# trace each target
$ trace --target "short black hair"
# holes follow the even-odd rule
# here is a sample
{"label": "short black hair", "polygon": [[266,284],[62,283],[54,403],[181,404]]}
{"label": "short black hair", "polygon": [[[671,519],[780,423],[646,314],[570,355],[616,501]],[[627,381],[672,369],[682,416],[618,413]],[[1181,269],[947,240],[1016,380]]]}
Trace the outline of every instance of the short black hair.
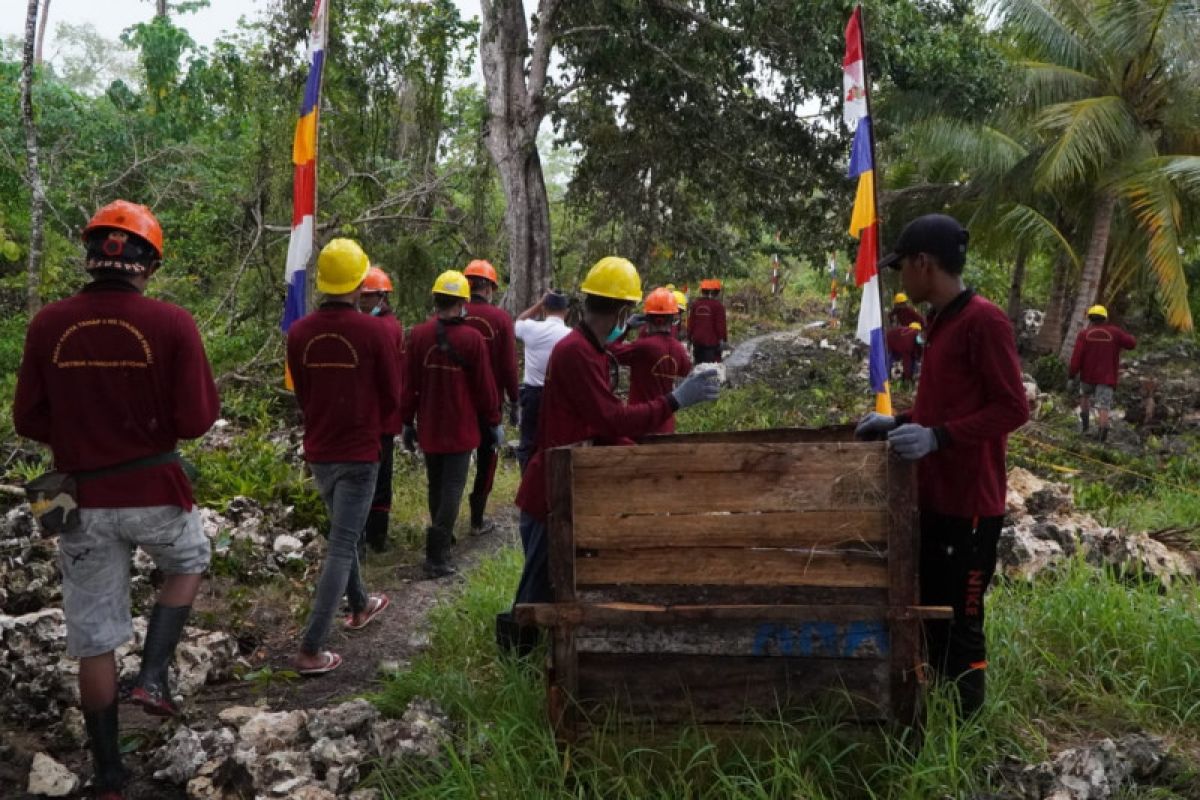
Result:
{"label": "short black hair", "polygon": [[623,308],[633,305],[630,301],[590,294],[585,294],[584,303],[585,310],[591,313],[600,314],[612,314],[619,313]]}
{"label": "short black hair", "polygon": [[494,285],[491,280],[483,277],[475,276],[468,276],[468,281],[472,294],[487,288],[493,287]]}
{"label": "short black hair", "polygon": [[462,298],[446,294],[436,293],[433,295],[435,307],[439,310],[446,310],[453,307],[460,302],[464,302]]}
{"label": "short black hair", "polygon": [[1093,315],[1088,315],[1088,319],[1093,322],[1107,322],[1107,317],[1103,315],[1095,314],[1091,314]]}

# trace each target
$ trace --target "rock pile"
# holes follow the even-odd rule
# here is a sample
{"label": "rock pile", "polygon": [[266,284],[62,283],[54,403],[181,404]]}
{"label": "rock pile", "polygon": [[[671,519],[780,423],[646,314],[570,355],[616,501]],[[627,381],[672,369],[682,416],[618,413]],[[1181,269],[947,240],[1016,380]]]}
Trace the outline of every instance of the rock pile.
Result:
{"label": "rock pile", "polygon": [[234,558],[237,562],[239,575],[245,580],[263,579],[290,567],[302,568],[304,563],[319,564],[323,556],[325,543],[313,527],[291,532],[288,524],[294,508],[275,505],[265,507],[253,499],[238,496],[229,502],[224,515],[209,509],[201,508],[202,524],[214,547],[214,556]]}
{"label": "rock pile", "polygon": [[1166,585],[1179,578],[1195,578],[1200,571],[1200,565],[1194,553],[1177,551],[1143,533],[1132,533],[1102,526],[1092,517],[1075,509],[1071,487],[1043,480],[1022,468],[1014,468],[1008,475],[1007,524],[1001,533],[998,552],[999,568],[1010,578],[1032,579],[1081,553],[1093,565],[1114,567],[1126,573],[1152,577]]}
{"label": "rock pile", "polygon": [[812,378],[806,374],[818,368],[852,372],[865,370],[865,361],[859,360],[865,350],[852,336],[830,331],[811,329],[800,329],[765,334],[742,342],[724,362],[727,383],[735,388],[759,381],[788,378],[807,382]]}
{"label": "rock pile", "polygon": [[[55,723],[64,738],[78,739],[71,731],[71,717],[65,713],[79,703],[77,684],[78,662],[66,656],[65,623],[61,609],[50,608],[19,616],[0,616],[0,692],[6,699],[0,710],[0,717],[28,726]],[[194,695],[205,683],[230,679],[237,660],[236,641],[229,634],[188,627],[178,647],[171,675],[175,694],[184,697]],[[140,665],[140,653],[146,627],[145,619],[134,619],[134,639],[117,651],[118,668],[123,679],[135,678]]]}
{"label": "rock pile", "polygon": [[186,786],[188,797],[197,800],[232,800],[243,797],[327,800],[349,797],[355,800],[376,800],[381,796],[373,790],[353,790],[374,764],[400,758],[437,759],[450,728],[447,718],[436,705],[423,699],[412,700],[401,719],[383,719],[375,706],[361,699],[322,709],[273,712],[255,707],[230,707],[220,712],[218,722],[207,731],[182,727],[150,758],[155,778]]}
{"label": "rock pile", "polygon": [[1033,766],[1001,768],[1008,790],[1001,796],[1007,800],[1105,800],[1121,796],[1131,785],[1153,781],[1163,767],[1166,756],[1164,743],[1158,738],[1142,734],[1131,734],[1116,740],[1106,738],[1094,744],[1064,750],[1051,760]]}

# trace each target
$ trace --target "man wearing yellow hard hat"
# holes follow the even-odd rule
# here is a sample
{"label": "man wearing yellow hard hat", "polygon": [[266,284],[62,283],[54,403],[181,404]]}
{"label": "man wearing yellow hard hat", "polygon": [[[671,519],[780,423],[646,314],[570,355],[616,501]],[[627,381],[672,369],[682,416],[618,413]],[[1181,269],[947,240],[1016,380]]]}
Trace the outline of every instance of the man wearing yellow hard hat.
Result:
{"label": "man wearing yellow hard hat", "polygon": [[1091,405],[1095,405],[1098,411],[1098,439],[1104,443],[1107,439],[1115,388],[1118,382],[1121,351],[1136,348],[1136,339],[1118,326],[1109,322],[1107,309],[1101,305],[1093,305],[1087,312],[1089,323],[1077,336],[1068,372],[1071,379],[1080,378],[1080,416],[1081,432],[1086,433],[1089,428]]}
{"label": "man wearing yellow hard hat", "polygon": [[317,257],[317,288],[324,296],[318,308],[289,327],[286,357],[304,419],[304,454],[329,513],[330,528],[328,550],[295,666],[302,675],[320,675],[334,670],[343,663],[340,654],[323,649],[342,597],[346,596],[351,613],[344,624],[353,631],[364,627],[389,606],[386,594],[369,595],[361,577],[358,554],[375,489],[380,457],[380,442],[400,399],[400,358],[395,331],[383,321],[357,310],[369,266],[368,258],[356,241],[339,237],[329,242]]}
{"label": "man wearing yellow hard hat", "polygon": [[438,276],[432,288],[435,317],[414,327],[408,339],[401,410],[404,448],[414,450],[418,442],[425,458],[430,525],[426,533],[425,576],[436,579],[457,572],[449,556],[459,509],[472,455],[486,435],[498,446],[504,442],[500,400],[492,373],[490,353],[483,335],[465,320],[466,305],[471,296],[467,276],[451,269]]}
{"label": "man wearing yellow hard hat", "polygon": [[913,322],[905,326],[890,327],[886,332],[886,344],[889,357],[893,363],[899,359],[902,366],[902,380],[910,383],[914,381],[918,372],[923,342],[922,337],[923,326],[919,323]]}
{"label": "man wearing yellow hard hat", "polygon": [[893,305],[888,315],[888,322],[890,326],[899,327],[905,327],[915,322],[925,328],[927,321],[922,313],[910,304],[908,295],[904,292],[899,292],[894,295]]}
{"label": "man wearing yellow hard hat", "polygon": [[[547,518],[548,514],[546,453],[552,448],[586,442],[596,445],[626,444],[659,428],[678,410],[717,398],[719,387],[715,371],[693,372],[668,394],[643,403],[625,404],[615,395],[609,383],[610,345],[622,338],[632,308],[643,299],[640,273],[629,260],[611,255],[595,263],[580,286],[584,296],[584,317],[578,326],[555,346],[547,367],[534,454],[525,471],[515,503],[521,509],[520,532],[525,552],[525,564],[516,596],[516,603],[548,602],[554,599],[548,568]],[[500,646],[526,652],[537,639],[537,630],[520,629],[508,612],[497,618],[497,638]]]}

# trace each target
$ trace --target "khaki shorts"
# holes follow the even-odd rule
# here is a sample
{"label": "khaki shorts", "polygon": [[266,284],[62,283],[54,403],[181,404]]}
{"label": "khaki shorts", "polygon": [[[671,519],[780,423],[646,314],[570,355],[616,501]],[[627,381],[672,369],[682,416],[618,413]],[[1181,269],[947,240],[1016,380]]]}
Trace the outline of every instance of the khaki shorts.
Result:
{"label": "khaki shorts", "polygon": [[130,607],[130,567],[134,547],[141,547],[164,574],[171,575],[199,574],[209,567],[211,548],[201,526],[198,508],[187,512],[175,505],[133,508],[82,508],[79,529],[59,537],[59,560],[63,578],[64,612],[67,630],[67,651],[69,656],[80,658],[100,655],[113,650],[131,639],[133,634]]}
{"label": "khaki shorts", "polygon": [[1099,410],[1111,410],[1113,406],[1114,396],[1114,388],[1110,386],[1099,384],[1080,383],[1082,396],[1093,398],[1092,405]]}

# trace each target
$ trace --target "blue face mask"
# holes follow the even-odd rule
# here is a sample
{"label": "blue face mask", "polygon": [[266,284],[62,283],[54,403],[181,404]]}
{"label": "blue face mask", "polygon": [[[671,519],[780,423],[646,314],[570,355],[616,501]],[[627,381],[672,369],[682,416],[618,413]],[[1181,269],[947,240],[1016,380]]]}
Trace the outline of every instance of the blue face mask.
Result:
{"label": "blue face mask", "polygon": [[626,330],[626,324],[620,324],[613,328],[608,335],[606,339],[606,344],[612,344],[619,340],[624,334]]}
{"label": "blue face mask", "polygon": [[370,314],[372,316],[379,316],[382,312],[382,307],[378,305],[371,309]]}

